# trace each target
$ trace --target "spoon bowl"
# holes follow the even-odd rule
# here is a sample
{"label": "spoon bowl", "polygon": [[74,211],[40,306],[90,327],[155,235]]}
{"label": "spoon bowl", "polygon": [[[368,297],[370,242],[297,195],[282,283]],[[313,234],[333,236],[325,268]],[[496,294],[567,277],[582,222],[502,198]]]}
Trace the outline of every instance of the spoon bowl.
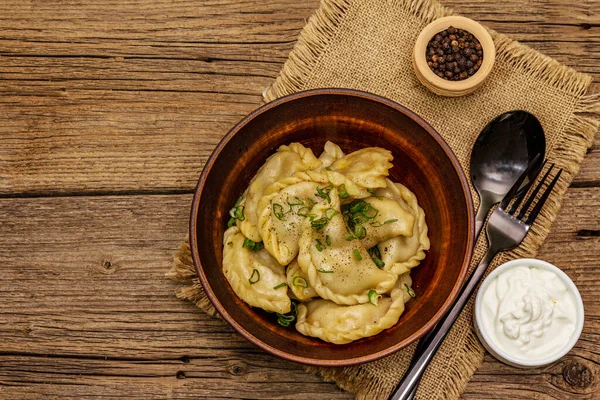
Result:
{"label": "spoon bowl", "polygon": [[484,128],[475,143],[472,152],[470,163],[471,178],[473,185],[480,197],[480,204],[476,218],[476,236],[480,231],[488,212],[493,205],[500,202],[518,178],[539,153],[539,165],[531,171],[529,178],[521,185],[521,190],[529,187],[530,180],[535,178],[544,158],[546,143],[543,129],[538,119],[529,112],[518,110],[503,113],[488,123]]}

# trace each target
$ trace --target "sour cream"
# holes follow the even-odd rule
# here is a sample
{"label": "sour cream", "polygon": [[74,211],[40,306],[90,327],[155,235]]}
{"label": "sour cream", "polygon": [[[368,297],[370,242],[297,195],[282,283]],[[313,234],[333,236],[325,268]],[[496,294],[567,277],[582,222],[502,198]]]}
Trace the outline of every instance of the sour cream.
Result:
{"label": "sour cream", "polygon": [[523,366],[544,365],[561,357],[572,348],[580,334],[583,324],[583,306],[577,289],[567,275],[552,265],[539,260],[523,259],[510,262],[496,269],[484,282],[477,296],[475,315],[475,326],[481,340],[491,353],[501,360],[513,365]]}

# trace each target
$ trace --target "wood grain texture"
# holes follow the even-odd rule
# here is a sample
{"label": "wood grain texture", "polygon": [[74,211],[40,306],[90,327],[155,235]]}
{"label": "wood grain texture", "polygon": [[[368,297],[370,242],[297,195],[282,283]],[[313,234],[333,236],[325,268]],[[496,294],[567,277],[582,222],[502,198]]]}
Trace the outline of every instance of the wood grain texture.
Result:
{"label": "wood grain texture", "polygon": [[[269,356],[246,342],[222,321],[207,317],[190,304],[176,299],[172,294],[176,285],[164,277],[180,237],[185,235],[191,195],[133,195],[0,200],[0,263],[3,267],[3,278],[0,282],[0,364],[0,397],[17,398],[39,393],[58,396],[65,393],[81,396],[135,397],[139,396],[185,398],[295,398],[293,394],[305,390],[315,399],[350,398],[337,388],[303,372],[300,366]],[[582,236],[582,232],[594,232],[600,219],[600,192],[592,187],[569,190],[554,230],[541,251],[541,257],[561,266],[576,281],[586,305],[586,322],[583,335],[575,350],[554,366],[536,370],[516,370],[488,358],[470,385],[465,398],[482,398],[491,385],[503,389],[501,398],[530,398],[531,380],[535,378],[535,389],[559,398],[575,393],[598,395],[597,376],[600,365],[598,346],[600,339],[600,291],[594,278],[600,269],[597,262],[600,235]],[[590,371],[594,383],[583,388],[572,387],[562,374],[572,364]],[[593,219],[572,219],[574,215],[591,215]]]}
{"label": "wood grain texture", "polygon": [[[318,1],[234,0],[124,2],[115,0],[38,2],[9,0],[0,2],[0,263],[3,275],[0,281],[0,399],[92,398],[294,399],[300,391],[315,399],[351,399],[351,395],[302,371],[300,366],[276,359],[249,345],[222,322],[206,317],[191,305],[173,298],[174,284],[163,278],[178,242],[186,235],[191,192],[207,157],[224,133],[237,121],[261,103],[261,92],[275,77]],[[600,142],[597,137],[539,256],[562,267],[577,282],[586,306],[586,326],[576,349],[556,364],[542,369],[520,370],[503,365],[489,356],[468,386],[464,399],[598,398],[600,394],[600,288]],[[565,0],[449,1],[445,4],[596,78],[591,89],[600,93],[600,0],[569,2]]]}
{"label": "wood grain texture", "polygon": [[[0,6],[0,65],[0,104],[5,120],[0,129],[0,196],[33,196],[58,194],[99,193],[163,193],[191,191],[208,156],[222,135],[236,122],[261,103],[260,94],[276,76],[306,19],[318,4],[317,0],[291,3],[280,0],[256,1],[221,0],[198,3],[192,2],[151,1],[140,4],[104,0],[84,7],[77,3],[47,3],[42,7],[28,7],[20,1],[3,2]],[[454,8],[585,72],[600,74],[600,15],[591,13],[600,0],[569,6],[561,0],[551,2],[511,0],[507,2],[447,2]],[[577,178],[577,183],[589,185],[600,173],[600,145],[598,141]]]}

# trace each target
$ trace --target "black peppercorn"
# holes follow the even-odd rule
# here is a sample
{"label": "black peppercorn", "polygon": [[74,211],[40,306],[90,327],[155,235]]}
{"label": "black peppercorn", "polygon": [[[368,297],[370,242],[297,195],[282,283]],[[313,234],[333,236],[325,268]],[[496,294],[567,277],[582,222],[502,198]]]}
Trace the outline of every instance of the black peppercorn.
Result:
{"label": "black peppercorn", "polygon": [[475,74],[481,68],[483,57],[483,49],[481,44],[475,36],[467,31],[450,26],[446,29],[434,35],[429,42],[426,51],[426,60],[429,67],[435,74],[444,79],[453,81],[464,80]]}

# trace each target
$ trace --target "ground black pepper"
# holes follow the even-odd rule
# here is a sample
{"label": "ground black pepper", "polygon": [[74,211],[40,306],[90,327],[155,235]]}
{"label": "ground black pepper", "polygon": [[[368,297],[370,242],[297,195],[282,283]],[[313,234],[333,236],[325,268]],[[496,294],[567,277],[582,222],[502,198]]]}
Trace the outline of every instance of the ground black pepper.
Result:
{"label": "ground black pepper", "polygon": [[429,41],[426,51],[426,60],[429,67],[435,74],[444,79],[454,81],[464,80],[475,74],[482,65],[483,57],[483,49],[479,41],[474,35],[467,31],[450,26],[449,28],[438,33]]}

